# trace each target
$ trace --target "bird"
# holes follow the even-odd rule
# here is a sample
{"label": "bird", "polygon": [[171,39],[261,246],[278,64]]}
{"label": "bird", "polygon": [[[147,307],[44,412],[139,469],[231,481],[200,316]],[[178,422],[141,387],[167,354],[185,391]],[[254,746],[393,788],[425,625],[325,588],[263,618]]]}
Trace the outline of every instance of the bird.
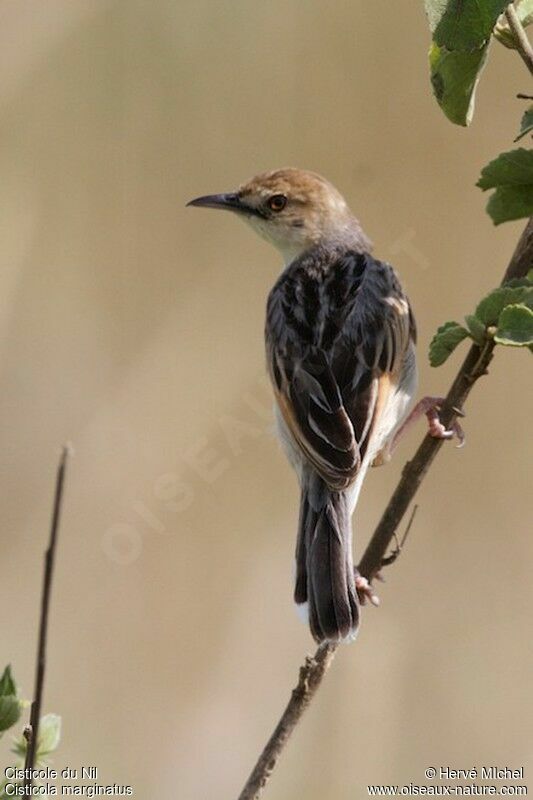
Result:
{"label": "bird", "polygon": [[266,310],[265,336],[267,368],[274,392],[276,426],[284,450],[297,475],[300,488],[300,506],[295,557],[295,602],[309,623],[312,636],[320,644],[352,641],[358,633],[361,603],[378,601],[367,580],[355,569],[352,548],[352,517],[368,467],[387,462],[400,434],[422,413],[427,414],[432,435],[450,439],[457,431],[444,429],[438,418],[439,398],[426,398],[409,414],[417,387],[416,324],[410,302],[392,265],[372,257],[372,244],[341,194],[328,180],[314,172],[288,167],[259,174],[232,191],[196,197],[187,206],[230,210],[279,251],[283,259],[282,272],[269,293]]}

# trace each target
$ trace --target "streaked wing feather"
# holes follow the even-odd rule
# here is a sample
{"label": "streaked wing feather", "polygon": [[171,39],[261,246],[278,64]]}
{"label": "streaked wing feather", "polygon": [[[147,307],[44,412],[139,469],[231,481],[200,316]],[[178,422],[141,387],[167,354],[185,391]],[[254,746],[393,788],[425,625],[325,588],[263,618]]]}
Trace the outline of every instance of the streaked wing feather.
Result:
{"label": "streaked wing feather", "polygon": [[375,421],[394,386],[410,341],[415,335],[414,323],[408,302],[391,267],[375,260],[367,254],[316,250],[293,262],[277,282],[269,297],[267,312],[267,352],[270,371],[283,417],[305,457],[333,489],[345,488],[355,478],[370,438]]}

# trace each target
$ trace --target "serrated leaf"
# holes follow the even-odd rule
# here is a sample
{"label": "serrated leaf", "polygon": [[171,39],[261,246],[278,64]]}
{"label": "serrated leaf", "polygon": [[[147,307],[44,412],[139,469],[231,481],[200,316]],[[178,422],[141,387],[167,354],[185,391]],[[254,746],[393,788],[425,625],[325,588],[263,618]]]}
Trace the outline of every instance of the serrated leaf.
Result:
{"label": "serrated leaf", "polygon": [[494,338],[497,343],[508,346],[530,347],[533,343],[533,310],[524,304],[508,305],[502,312],[499,319],[498,328]]}
{"label": "serrated leaf", "polygon": [[529,133],[533,131],[533,103],[524,113],[521,120],[520,130],[519,134],[514,141],[518,141]]}
{"label": "serrated leaf", "polygon": [[486,338],[486,328],[482,321],[475,315],[467,315],[465,318],[468,330],[473,339],[478,345],[482,345]]}
{"label": "serrated leaf", "polygon": [[483,190],[495,188],[495,192],[491,197],[487,205],[487,211],[496,225],[506,221],[530,216],[533,212],[533,150],[518,149],[500,154],[497,158],[484,167],[477,185]]}
{"label": "serrated leaf", "polygon": [[450,321],[439,327],[430,344],[429,351],[429,358],[431,366],[436,367],[444,363],[461,341],[469,336],[468,331],[462,326],[456,322]]}
{"label": "serrated leaf", "polygon": [[21,711],[21,704],[17,697],[13,695],[8,695],[0,697],[0,732],[4,732],[16,724],[20,717]]}
{"label": "serrated leaf", "polygon": [[12,695],[17,696],[17,688],[16,684],[12,675],[11,666],[7,665],[0,679],[0,696]]}
{"label": "serrated leaf", "polygon": [[434,43],[429,52],[430,70],[430,76],[433,92],[439,105],[449,120],[458,125],[468,126],[472,119],[475,107],[475,95],[480,76],[487,59],[488,45],[472,52],[449,51],[445,48]]}
{"label": "serrated leaf", "polygon": [[532,300],[533,296],[533,289],[531,285],[511,286],[510,284],[498,288],[489,293],[486,297],[481,300],[475,311],[475,316],[486,326],[497,325],[501,313],[505,307],[512,304],[521,303],[529,304]]}
{"label": "serrated leaf", "polygon": [[476,185],[483,190],[494,188],[504,185],[511,185],[520,186],[533,184],[533,150],[520,148],[502,153],[482,169],[481,176]]}
{"label": "serrated leaf", "polygon": [[434,40],[436,44],[451,51],[464,51],[468,52],[477,49],[489,39],[498,18],[508,4],[508,0],[440,0],[425,0],[425,6]]}
{"label": "serrated leaf", "polygon": [[533,150],[527,150],[522,146],[515,150],[510,150],[506,153],[502,153],[481,170],[481,176],[476,185],[481,189],[494,189],[500,186],[530,186],[533,182]]}
{"label": "serrated leaf", "polygon": [[513,278],[505,283],[505,287],[533,287],[533,270],[530,270],[526,276],[522,278]]}

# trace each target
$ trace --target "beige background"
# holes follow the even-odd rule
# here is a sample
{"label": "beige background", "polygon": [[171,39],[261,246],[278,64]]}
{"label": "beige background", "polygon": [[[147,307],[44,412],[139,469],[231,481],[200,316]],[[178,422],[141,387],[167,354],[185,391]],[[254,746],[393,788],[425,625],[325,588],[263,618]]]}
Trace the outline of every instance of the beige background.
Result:
{"label": "beige background", "polygon": [[[312,645],[291,604],[292,557],[297,509],[297,486],[272,434],[269,393],[263,384],[263,304],[279,268],[277,254],[229,216],[183,208],[197,194],[228,189],[259,170],[293,164],[323,172],[344,192],[382,256],[395,262],[410,292],[420,327],[421,392],[443,393],[461,357],[437,371],[427,367],[427,343],[438,324],[469,312],[482,293],[498,282],[523,224],[493,228],[484,211],[485,198],[474,185],[481,166],[512,143],[522,108],[514,93],[528,89],[527,74],[519,59],[496,44],[480,90],[474,124],[468,131],[448,124],[431,98],[426,71],[428,35],[421,3],[307,2],[40,0],[4,0],[0,6],[0,228],[2,357],[1,664],[10,660],[26,697],[31,693],[39,584],[58,447],[70,439],[77,449],[70,470],[53,602],[45,707],[63,715],[64,737],[55,766],[97,765],[101,783],[132,783],[139,798],[235,798],[289,693],[300,661]],[[320,694],[291,743],[272,781],[268,798],[364,798],[367,783],[423,783],[426,766],[508,765],[533,770],[531,529],[530,364],[525,352],[501,352],[468,406],[466,449],[445,448],[419,495],[420,509],[407,551],[381,590],[382,609],[367,611],[358,643],[342,650]],[[359,553],[421,432],[412,432],[390,467],[371,473],[355,520],[356,548]],[[3,740],[0,755],[8,763],[8,742]]]}

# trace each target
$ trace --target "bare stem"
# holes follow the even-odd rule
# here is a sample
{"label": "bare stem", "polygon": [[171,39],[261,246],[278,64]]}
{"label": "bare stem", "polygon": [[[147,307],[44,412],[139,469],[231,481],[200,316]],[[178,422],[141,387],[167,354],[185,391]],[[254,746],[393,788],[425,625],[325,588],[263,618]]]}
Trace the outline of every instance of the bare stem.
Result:
{"label": "bare stem", "polygon": [[[258,800],[289,738],[319,687],[323,678],[335,655],[336,645],[319,646],[313,658],[308,656],[300,670],[299,681],[275,729],[263,750],[240,795],[238,800]],[[409,506],[444,441],[426,435],[412,460],[405,465],[402,476],[362,557],[359,567],[360,574],[372,580],[384,564],[386,553]],[[442,413],[442,421],[448,427],[457,415],[454,409],[462,407],[476,381],[486,373],[493,356],[494,344],[489,341],[482,347],[472,345],[447,395],[447,400]],[[525,276],[533,266],[533,216],[529,221],[519,241],[503,279],[502,283],[514,278]]]}
{"label": "bare stem", "polygon": [[63,489],[69,451],[68,447],[64,445],[57,470],[53,509],[48,547],[45,553],[43,583],[42,587],[34,694],[30,714],[30,723],[25,730],[24,734],[27,741],[24,784],[25,789],[31,788],[32,784],[31,772],[35,767],[44,683],[46,664],[46,654],[49,610],[53,575],[58,534],[62,503]]}
{"label": "bare stem", "polygon": [[283,750],[290,736],[308,705],[309,705],[334,657],[336,646],[331,644],[326,644],[319,647],[313,657],[307,656],[304,663],[300,669],[298,683],[291,693],[291,697],[278,723],[257,762],[238,800],[249,800],[259,797],[271,774],[276,765],[279,756]]}
{"label": "bare stem", "polygon": [[517,50],[519,54],[528,68],[530,73],[533,75],[533,48],[523,27],[513,3],[510,3],[505,12],[505,16],[515,40]]}

